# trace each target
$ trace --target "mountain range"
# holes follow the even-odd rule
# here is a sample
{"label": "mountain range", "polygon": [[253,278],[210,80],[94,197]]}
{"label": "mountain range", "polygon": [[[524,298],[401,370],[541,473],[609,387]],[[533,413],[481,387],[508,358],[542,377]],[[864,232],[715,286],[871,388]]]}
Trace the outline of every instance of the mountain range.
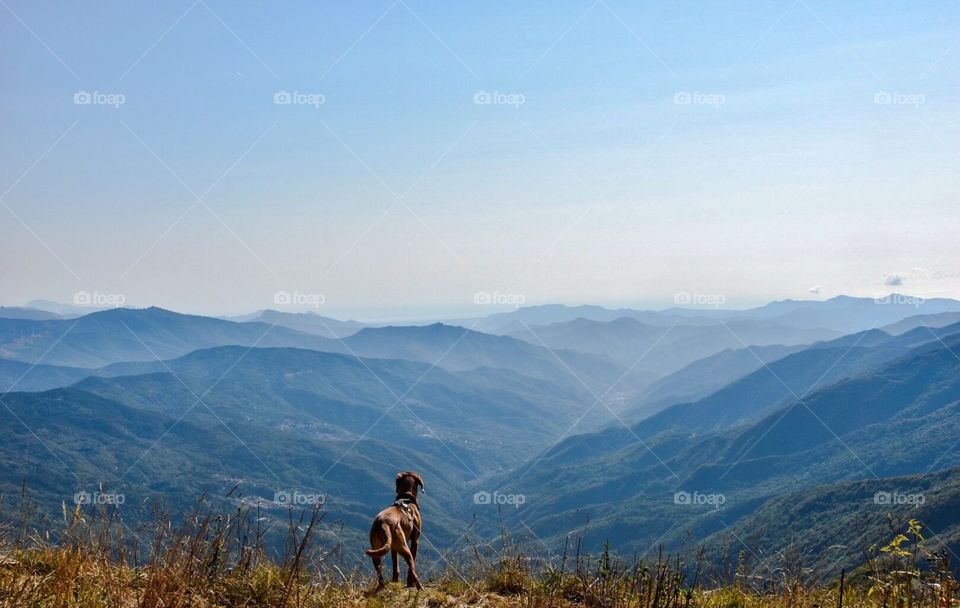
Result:
{"label": "mountain range", "polygon": [[[960,551],[960,513],[953,509],[960,484],[960,302],[891,296],[878,300],[842,297],[820,302],[783,301],[744,311],[677,309],[659,311],[553,306],[532,307],[463,322],[382,326],[274,311],[227,319],[182,314],[158,308],[105,310],[70,318],[29,308],[0,308],[0,442],[0,493],[15,497],[25,482],[42,513],[53,514],[76,494],[102,486],[129,497],[123,513],[134,524],[146,505],[160,503],[181,511],[204,492],[223,509],[259,504],[268,527],[284,528],[283,494],[323,495],[331,523],[322,530],[324,541],[359,551],[371,515],[391,500],[392,475],[401,468],[421,471],[431,492],[423,498],[433,559],[464,548],[465,531],[495,543],[501,523],[549,552],[561,551],[569,533],[582,536],[584,551],[596,551],[609,539],[619,551],[642,553],[659,544],[678,549],[691,541],[715,547],[731,542],[762,556],[797,548],[819,556],[835,545],[855,546],[865,526],[892,511],[928,518],[944,547]],[[836,556],[839,567],[856,563],[855,551]],[[921,495],[924,504],[896,502],[895,497]],[[889,494],[894,502],[873,501]]]}
{"label": "mountain range", "polygon": [[[659,541],[676,547],[691,533],[698,542],[718,543],[738,525],[745,536],[774,527],[780,532],[766,547],[784,547],[801,529],[776,518],[792,507],[792,518],[820,522],[829,511],[848,520],[865,511],[912,513],[917,504],[873,504],[860,500],[822,506],[805,491],[830,492],[831,485],[861,480],[889,492],[911,493],[916,485],[899,479],[904,476],[924,476],[960,465],[960,357],[960,324],[929,338],[901,341],[901,337],[859,336],[860,342],[878,340],[875,345],[849,351],[857,362],[831,380],[808,384],[805,379],[821,377],[829,348],[810,349],[789,356],[747,377],[766,374],[779,383],[796,386],[784,400],[763,388],[735,383],[700,402],[674,406],[627,428],[619,426],[566,439],[520,468],[522,476],[512,474],[498,480],[506,492],[518,492],[542,498],[527,500],[522,522],[547,546],[559,547],[568,531],[590,520],[587,542],[596,546],[609,538],[618,538],[623,551],[644,551]],[[956,490],[940,492],[938,487],[924,502],[927,508],[944,514]],[[858,546],[853,533],[861,530],[835,528],[832,536],[818,537],[820,543]],[[955,517],[939,523],[952,531],[959,522]],[[948,485],[957,486],[958,471],[948,474]],[[955,550],[956,534],[941,539]],[[843,365],[835,359],[827,368]]]}
{"label": "mountain range", "polygon": [[[846,333],[892,324],[905,318],[922,314],[929,315],[947,312],[960,312],[960,301],[946,298],[924,298],[894,293],[874,298],[839,296],[825,300],[783,300],[744,310],[731,310],[718,306],[714,308],[670,308],[662,310],[611,309],[589,305],[578,306],[550,305],[524,307],[514,311],[494,314],[478,321],[475,329],[489,333],[509,333],[521,331],[528,327],[570,322],[580,318],[602,322],[607,322],[626,317],[654,326],[669,326],[675,323],[704,325],[747,319],[800,329],[820,329]],[[690,300],[697,294],[678,294],[677,301]]]}

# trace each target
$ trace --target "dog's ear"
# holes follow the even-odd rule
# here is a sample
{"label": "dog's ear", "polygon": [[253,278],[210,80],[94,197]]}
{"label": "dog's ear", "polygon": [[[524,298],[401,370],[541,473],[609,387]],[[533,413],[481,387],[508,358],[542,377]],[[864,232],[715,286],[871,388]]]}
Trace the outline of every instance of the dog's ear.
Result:
{"label": "dog's ear", "polygon": [[416,484],[419,485],[421,491],[425,493],[426,493],[424,483],[421,477],[416,473],[410,472],[412,473],[408,473],[414,478]]}

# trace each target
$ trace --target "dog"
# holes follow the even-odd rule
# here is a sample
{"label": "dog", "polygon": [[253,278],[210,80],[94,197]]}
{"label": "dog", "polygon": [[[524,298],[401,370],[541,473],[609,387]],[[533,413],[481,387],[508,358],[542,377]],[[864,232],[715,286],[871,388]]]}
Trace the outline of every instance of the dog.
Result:
{"label": "dog", "polygon": [[391,553],[393,569],[392,582],[399,582],[398,553],[406,561],[408,569],[406,587],[423,588],[415,568],[415,562],[422,526],[422,521],[418,501],[418,490],[426,493],[422,479],[416,472],[406,471],[396,474],[396,500],[391,506],[381,511],[375,518],[370,531],[370,543],[372,548],[365,552],[372,560],[378,576],[378,589],[384,586],[381,560],[387,553]]}

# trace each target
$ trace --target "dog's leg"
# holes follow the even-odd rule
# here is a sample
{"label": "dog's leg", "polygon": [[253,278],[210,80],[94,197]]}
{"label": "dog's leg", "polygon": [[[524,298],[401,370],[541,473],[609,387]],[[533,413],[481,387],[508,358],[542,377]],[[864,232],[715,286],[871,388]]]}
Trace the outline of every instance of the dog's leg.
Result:
{"label": "dog's leg", "polygon": [[415,571],[415,562],[410,550],[405,543],[399,550],[399,552],[406,562],[408,568],[407,587],[415,586],[418,589],[423,589],[422,585]]}
{"label": "dog's leg", "polygon": [[410,542],[411,554],[415,560],[417,555],[418,550],[419,540],[420,533],[415,529],[411,534]]}
{"label": "dog's leg", "polygon": [[393,569],[392,574],[392,582],[399,582],[399,575],[398,556],[397,551],[391,551],[392,565]]}
{"label": "dog's leg", "polygon": [[372,560],[377,574],[378,584],[378,589],[383,587],[385,583],[384,581],[382,569],[382,558],[378,557],[373,557]]}
{"label": "dog's leg", "polygon": [[416,585],[419,587],[419,582],[414,573],[413,563],[415,563],[419,544],[419,534],[415,528],[411,534],[410,545],[411,560],[406,583],[408,587]]}
{"label": "dog's leg", "polygon": [[408,546],[406,536],[400,527],[395,532],[393,538],[393,548],[403,557],[407,564],[408,569],[407,586],[415,586],[419,589],[423,589],[416,574],[414,564],[414,559]]}

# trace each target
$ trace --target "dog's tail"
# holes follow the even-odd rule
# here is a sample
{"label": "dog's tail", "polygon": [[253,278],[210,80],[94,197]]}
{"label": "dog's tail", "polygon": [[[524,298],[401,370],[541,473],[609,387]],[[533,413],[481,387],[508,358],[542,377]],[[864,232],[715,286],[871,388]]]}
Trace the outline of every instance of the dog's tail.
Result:
{"label": "dog's tail", "polygon": [[366,555],[373,557],[381,557],[387,554],[391,550],[392,538],[391,526],[387,523],[383,523],[382,526],[385,536],[385,543],[380,548],[370,549],[366,551]]}

